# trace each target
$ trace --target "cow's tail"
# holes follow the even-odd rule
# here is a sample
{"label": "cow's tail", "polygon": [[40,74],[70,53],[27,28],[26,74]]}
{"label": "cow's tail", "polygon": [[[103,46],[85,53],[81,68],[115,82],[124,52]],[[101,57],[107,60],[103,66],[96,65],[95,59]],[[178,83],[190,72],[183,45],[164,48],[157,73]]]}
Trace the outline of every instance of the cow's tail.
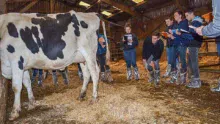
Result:
{"label": "cow's tail", "polygon": [[104,36],[106,43],[106,51],[107,49],[106,54],[106,63],[108,64],[110,61],[110,53],[108,45],[108,41],[106,32],[105,23],[106,22],[102,21],[102,25]]}

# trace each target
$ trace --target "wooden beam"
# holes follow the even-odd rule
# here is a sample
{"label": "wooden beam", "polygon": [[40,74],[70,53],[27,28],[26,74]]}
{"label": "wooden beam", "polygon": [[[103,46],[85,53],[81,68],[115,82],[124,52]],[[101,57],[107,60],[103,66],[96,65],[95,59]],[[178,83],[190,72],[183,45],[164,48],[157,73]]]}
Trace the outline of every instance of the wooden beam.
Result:
{"label": "wooden beam", "polygon": [[30,2],[34,0],[7,0],[6,3],[13,3],[26,2]]}
{"label": "wooden beam", "polygon": [[178,9],[181,9],[179,10],[184,11],[184,9],[188,8],[189,4],[189,1],[187,0],[175,0],[175,3]]}
{"label": "wooden beam", "polygon": [[85,10],[85,12],[86,12],[95,6],[95,5],[100,3],[100,1],[98,0],[96,0],[90,7]]}
{"label": "wooden beam", "polygon": [[3,78],[2,74],[0,77],[0,122],[1,124],[5,124],[6,122],[6,114],[7,106],[8,92],[8,83],[7,83],[5,78]]}
{"label": "wooden beam", "polygon": [[50,0],[50,13],[53,13],[54,12],[54,8],[55,0]]}
{"label": "wooden beam", "polygon": [[21,10],[20,9],[20,13],[23,13],[27,11],[31,8],[37,3],[40,1],[38,0],[34,0],[33,2],[29,3],[26,7]]}
{"label": "wooden beam", "polygon": [[114,6],[129,14],[131,14],[133,16],[141,16],[141,14],[140,14],[134,10],[129,7],[119,3],[112,0],[101,0],[101,1],[113,6]]}
{"label": "wooden beam", "polygon": [[0,0],[0,14],[2,14],[6,12],[6,0]]}
{"label": "wooden beam", "polygon": [[172,1],[169,2],[164,4],[161,4],[157,6],[146,10],[145,13],[154,11],[160,9],[164,8],[165,7],[170,6],[176,3]]}

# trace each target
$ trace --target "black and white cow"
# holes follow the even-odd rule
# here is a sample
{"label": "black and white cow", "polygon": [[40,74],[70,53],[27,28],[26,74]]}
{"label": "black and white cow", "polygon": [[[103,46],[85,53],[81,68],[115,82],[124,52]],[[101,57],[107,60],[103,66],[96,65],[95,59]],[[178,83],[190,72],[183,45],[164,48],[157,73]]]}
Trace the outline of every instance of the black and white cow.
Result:
{"label": "black and white cow", "polygon": [[67,66],[73,63],[81,63],[82,70],[84,75],[84,79],[83,86],[79,98],[82,99],[85,97],[88,83],[91,75],[93,82],[93,97],[95,101],[97,98],[97,93],[99,74],[99,69],[96,61],[97,41],[97,31],[100,25],[100,20],[96,13],[83,13],[71,11],[67,13],[49,14],[39,14],[33,13],[29,14],[11,13],[0,15],[0,36],[1,40],[0,44],[1,66],[3,76],[8,79],[12,79],[12,87],[15,94],[13,109],[10,115],[10,121],[18,117],[21,110],[20,96],[22,87],[22,81],[28,92],[29,104],[29,109],[32,109],[34,104],[34,98],[31,86],[31,83],[29,74],[28,69],[32,68],[45,69],[63,69]]}

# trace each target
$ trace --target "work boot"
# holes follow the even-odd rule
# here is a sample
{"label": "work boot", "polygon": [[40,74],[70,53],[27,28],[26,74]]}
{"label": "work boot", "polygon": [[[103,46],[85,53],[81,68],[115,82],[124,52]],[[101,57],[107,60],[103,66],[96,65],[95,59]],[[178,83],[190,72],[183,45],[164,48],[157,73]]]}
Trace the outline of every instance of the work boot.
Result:
{"label": "work boot", "polygon": [[68,85],[69,84],[68,73],[66,69],[63,71],[61,71],[61,74],[63,78],[64,82],[64,84]]}
{"label": "work boot", "polygon": [[218,86],[214,88],[211,88],[211,91],[214,92],[220,92],[220,78],[218,81]]}
{"label": "work boot", "polygon": [[39,75],[38,78],[38,86],[41,87],[43,82],[42,80],[43,76],[41,75]]}
{"label": "work boot", "polygon": [[170,80],[167,82],[171,84],[176,83],[178,78],[177,71],[172,71],[171,74]]}
{"label": "work boot", "polygon": [[180,75],[180,84],[182,85],[186,84],[186,77],[187,75],[186,70],[185,72],[181,72]]}
{"label": "work boot", "polygon": [[201,86],[201,80],[199,78],[195,78],[186,86],[189,88],[200,88]]}
{"label": "work boot", "polygon": [[58,84],[58,82],[56,72],[52,72],[52,77],[54,85],[57,86]]}
{"label": "work boot", "polygon": [[134,70],[135,80],[139,80],[140,76],[138,71],[138,67],[135,67]]}
{"label": "work boot", "polygon": [[131,80],[132,78],[132,73],[131,68],[127,68],[127,80]]}
{"label": "work boot", "polygon": [[168,64],[165,74],[164,73],[163,78],[169,77],[171,72],[171,66],[172,65]]}
{"label": "work boot", "polygon": [[112,73],[111,75],[111,70],[109,69],[105,71],[107,81],[110,83],[113,82]]}
{"label": "work boot", "polygon": [[160,80],[160,70],[155,70],[155,86],[157,86],[159,84]]}
{"label": "work boot", "polygon": [[83,75],[82,71],[79,71],[78,69],[78,75],[81,81],[83,81]]}
{"label": "work boot", "polygon": [[148,82],[151,83],[154,81],[154,71],[149,71],[148,76],[149,74],[148,78]]}
{"label": "work boot", "polygon": [[105,72],[101,72],[100,77],[101,81],[106,82],[106,77]]}

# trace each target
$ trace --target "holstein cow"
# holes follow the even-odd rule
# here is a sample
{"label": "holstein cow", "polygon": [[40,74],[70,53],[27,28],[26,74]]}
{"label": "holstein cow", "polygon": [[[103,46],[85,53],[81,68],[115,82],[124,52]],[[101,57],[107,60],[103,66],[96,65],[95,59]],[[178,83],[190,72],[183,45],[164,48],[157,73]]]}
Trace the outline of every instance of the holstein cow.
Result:
{"label": "holstein cow", "polygon": [[97,41],[97,31],[100,25],[100,20],[96,13],[83,13],[71,11],[67,13],[49,14],[39,14],[33,13],[29,14],[11,13],[0,15],[0,36],[1,40],[0,44],[1,56],[1,67],[3,76],[8,79],[12,79],[12,87],[15,94],[13,109],[10,115],[10,121],[18,117],[21,110],[20,96],[22,87],[22,81],[28,92],[29,104],[28,108],[31,109],[34,107],[34,98],[31,86],[30,76],[28,70],[28,69],[32,68],[45,69],[63,69],[67,66],[73,63],[81,63],[82,70],[84,75],[84,81],[79,98],[82,99],[85,97],[88,83],[91,75],[93,82],[93,99],[96,100],[97,98],[97,93],[99,74],[99,69],[96,61]]}

